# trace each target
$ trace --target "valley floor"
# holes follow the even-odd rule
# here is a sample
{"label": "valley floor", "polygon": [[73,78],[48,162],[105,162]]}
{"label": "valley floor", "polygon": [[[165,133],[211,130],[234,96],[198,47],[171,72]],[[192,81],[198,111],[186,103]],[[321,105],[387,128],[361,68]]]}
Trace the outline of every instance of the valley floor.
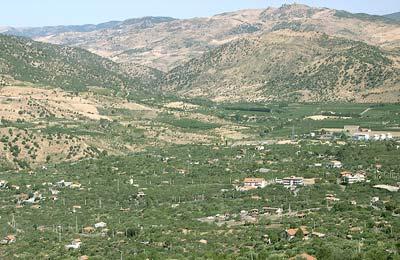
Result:
{"label": "valley floor", "polygon": [[[54,89],[0,88],[0,150],[0,259],[78,259],[167,259],[287,259],[306,253],[319,259],[399,259],[400,208],[399,183],[399,105],[343,104],[218,104],[202,100],[183,100],[165,97],[123,99],[97,89],[76,95]],[[358,127],[385,134],[385,140],[356,141],[346,129]],[[263,183],[263,188],[253,189],[246,187],[245,178],[256,178]],[[305,184],[285,187],[285,177],[298,176]],[[362,176],[360,182],[344,185],[345,176]],[[329,131],[334,128],[344,131]],[[339,161],[340,167],[332,162]]]}

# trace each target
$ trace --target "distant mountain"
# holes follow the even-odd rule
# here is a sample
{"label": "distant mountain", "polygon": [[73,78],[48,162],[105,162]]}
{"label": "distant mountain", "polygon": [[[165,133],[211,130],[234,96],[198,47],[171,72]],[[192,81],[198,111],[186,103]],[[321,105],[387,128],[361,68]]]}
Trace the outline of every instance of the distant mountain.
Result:
{"label": "distant mountain", "polygon": [[239,39],[285,29],[320,32],[353,40],[361,41],[388,49],[400,48],[400,23],[388,18],[363,14],[352,14],[347,12],[324,8],[314,8],[303,5],[296,4],[292,5],[285,5],[279,8],[244,10],[216,15],[212,17],[181,20],[165,17],[148,17],[128,20],[123,22],[111,22],[95,26],[35,28],[10,31],[7,33],[27,36],[39,41],[84,48],[101,56],[109,58],[118,63],[135,63],[167,71],[193,58],[200,57],[203,53],[229,42]]}
{"label": "distant mountain", "polygon": [[326,35],[321,33],[311,32],[295,32],[291,30],[279,30],[259,37],[247,38],[225,44],[191,61],[172,70],[167,76],[167,83],[163,90],[178,93],[185,96],[210,98],[219,101],[245,100],[250,101],[286,100],[295,101],[338,101],[376,102],[384,100],[392,102],[400,101],[400,53],[387,51],[364,43]]}
{"label": "distant mountain", "polygon": [[112,21],[104,23],[97,24],[75,25],[63,26],[65,25],[57,26],[36,27],[30,28],[18,28],[6,27],[1,30],[0,26],[0,32],[6,34],[10,35],[27,37],[32,38],[45,37],[60,34],[71,32],[74,33],[86,33],[96,31],[109,29],[113,29],[117,30],[123,26],[129,25],[144,29],[152,27],[156,24],[165,22],[169,22],[174,20],[174,18],[166,17],[142,17],[144,18],[131,19],[123,21]]}
{"label": "distant mountain", "polygon": [[64,47],[38,43],[19,38],[5,38],[17,42],[6,44],[1,53],[6,53],[0,62],[1,82],[9,77],[70,88],[94,85],[113,87],[136,87],[158,89],[175,94],[191,97],[204,97],[219,101],[259,100],[324,101],[387,102],[399,102],[400,86],[400,22],[389,17],[364,14],[354,14],[344,11],[293,4],[275,8],[244,10],[220,14],[210,17],[179,20],[167,17],[147,17],[94,25],[49,27],[23,29],[1,28],[4,33],[28,36],[37,41],[68,46]]}
{"label": "distant mountain", "polygon": [[389,15],[384,15],[384,17],[392,20],[399,21],[400,23],[400,12],[396,12],[398,13],[387,14]]}
{"label": "distant mountain", "polygon": [[[143,77],[138,73],[141,66],[137,66],[134,71],[128,70],[122,71],[120,65],[82,49],[37,42],[25,38],[13,36],[0,35],[0,72],[2,84],[6,84],[10,79],[38,84],[55,86],[69,90],[83,90],[87,86],[97,86],[117,89],[130,87],[133,88],[146,87],[147,83],[142,80]],[[143,73],[152,73],[153,69],[151,70],[142,68]]]}

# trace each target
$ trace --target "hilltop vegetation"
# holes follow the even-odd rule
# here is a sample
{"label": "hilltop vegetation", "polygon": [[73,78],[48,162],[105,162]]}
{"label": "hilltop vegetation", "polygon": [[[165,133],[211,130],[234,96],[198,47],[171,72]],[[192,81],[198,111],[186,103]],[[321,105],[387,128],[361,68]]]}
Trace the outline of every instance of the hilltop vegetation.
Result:
{"label": "hilltop vegetation", "polygon": [[384,17],[400,22],[400,12],[396,12],[398,13],[387,14],[389,15],[384,15]]}
{"label": "hilltop vegetation", "polygon": [[[385,51],[367,44],[311,32],[294,32],[290,30],[283,30],[253,38],[248,38],[228,43],[207,53],[202,56],[172,70],[167,76],[166,89],[190,96],[198,96],[222,100],[291,100],[314,101],[340,100],[347,101],[361,101],[369,97],[369,91],[375,89],[396,87],[399,91],[400,70],[396,60],[400,57],[397,53]],[[393,95],[394,100],[398,99]]]}
{"label": "hilltop vegetation", "polygon": [[141,79],[142,76],[127,69],[125,70],[131,74],[122,72],[119,65],[107,59],[98,56],[82,49],[37,42],[25,38],[10,36],[0,35],[0,74],[9,76],[15,80],[33,83],[34,84],[54,86],[69,90],[83,90],[88,86],[96,86],[114,89],[133,88],[145,87],[146,81]]}

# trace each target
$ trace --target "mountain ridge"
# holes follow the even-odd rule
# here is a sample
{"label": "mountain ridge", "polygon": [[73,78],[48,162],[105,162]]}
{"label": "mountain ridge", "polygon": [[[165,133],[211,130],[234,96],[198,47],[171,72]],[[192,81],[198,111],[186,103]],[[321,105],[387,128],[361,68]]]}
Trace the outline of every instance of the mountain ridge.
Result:
{"label": "mountain ridge", "polygon": [[32,27],[6,27],[0,28],[0,32],[9,35],[19,36],[31,38],[40,37],[44,37],[49,36],[55,34],[71,32],[89,32],[108,29],[117,28],[122,25],[133,24],[133,25],[138,24],[138,25],[142,24],[155,24],[175,20],[175,18],[169,17],[160,17],[144,16],[146,17],[128,19],[121,21],[111,21],[95,24],[71,25],[58,25],[54,26]]}
{"label": "mountain ridge", "polygon": [[[145,89],[160,91],[170,94],[213,99],[215,101],[275,101],[281,98],[288,101],[299,101],[312,102],[317,101],[398,102],[399,94],[400,34],[400,23],[385,17],[362,14],[354,14],[343,11],[326,8],[313,8],[305,5],[293,4],[277,8],[257,9],[249,9],[219,14],[207,18],[177,19],[166,17],[146,17],[97,25],[100,29],[87,32],[67,32],[52,34],[33,39],[42,42],[80,48],[105,58],[99,63],[106,63],[112,69],[111,74],[121,76],[126,80],[107,81],[109,85],[116,84],[124,87],[134,85],[138,85]],[[107,67],[102,75],[107,75]]]}
{"label": "mountain ridge", "polygon": [[315,8],[304,5],[295,4],[291,5],[285,5],[279,8],[255,9],[247,9],[219,14],[209,17],[186,19],[162,18],[150,18],[161,21],[151,22],[149,27],[146,22],[130,24],[121,24],[112,28],[87,32],[69,32],[49,34],[42,36],[33,37],[34,40],[83,48],[101,56],[108,58],[118,63],[136,63],[161,70],[165,72],[206,52],[225,43],[239,38],[266,33],[276,30],[283,29],[305,30],[316,31],[350,39],[363,41],[369,44],[389,49],[400,48],[400,28],[396,22],[387,18],[368,15],[355,14],[326,8]]}

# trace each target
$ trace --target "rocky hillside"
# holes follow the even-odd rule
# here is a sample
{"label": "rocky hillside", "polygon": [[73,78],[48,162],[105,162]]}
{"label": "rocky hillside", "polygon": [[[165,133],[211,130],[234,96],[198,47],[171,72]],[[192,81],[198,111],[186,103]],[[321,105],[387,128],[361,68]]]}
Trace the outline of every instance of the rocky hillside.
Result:
{"label": "rocky hillside", "polygon": [[400,52],[386,51],[362,42],[358,42],[314,32],[296,32],[292,30],[281,30],[258,37],[248,38],[228,43],[189,62],[172,70],[167,76],[167,84],[164,90],[177,92],[183,95],[194,97],[205,97],[220,101],[231,100],[279,100],[326,101],[340,100],[345,101],[399,101],[400,79]]}
{"label": "rocky hillside", "polygon": [[[122,73],[121,66],[107,59],[100,57],[85,50],[80,49],[37,42],[25,38],[10,36],[0,35],[0,81],[2,85],[7,85],[10,81],[15,80],[33,83],[35,84],[55,86],[70,90],[79,90],[83,89],[87,86],[95,86],[111,88],[117,88],[130,87],[132,88],[145,87],[148,82],[141,80],[144,78],[150,79],[157,76],[153,70],[137,65],[134,70],[127,68]],[[143,78],[143,74],[149,75]]]}
{"label": "rocky hillside", "polygon": [[184,20],[150,17],[130,20],[123,22],[115,22],[94,26],[51,28],[35,28],[27,30],[9,30],[9,33],[31,37],[38,41],[81,47],[90,51],[119,63],[132,62],[167,71],[193,58],[199,57],[204,53],[212,49],[234,40],[251,35],[258,35],[284,29],[290,29],[298,31],[311,31],[320,32],[353,40],[363,41],[369,44],[390,49],[400,47],[400,27],[398,22],[384,17],[364,14],[356,14],[324,8],[314,8],[302,5],[295,4],[293,5],[285,5],[279,8],[273,8],[253,10],[245,10],[217,15],[209,18],[197,18]]}

